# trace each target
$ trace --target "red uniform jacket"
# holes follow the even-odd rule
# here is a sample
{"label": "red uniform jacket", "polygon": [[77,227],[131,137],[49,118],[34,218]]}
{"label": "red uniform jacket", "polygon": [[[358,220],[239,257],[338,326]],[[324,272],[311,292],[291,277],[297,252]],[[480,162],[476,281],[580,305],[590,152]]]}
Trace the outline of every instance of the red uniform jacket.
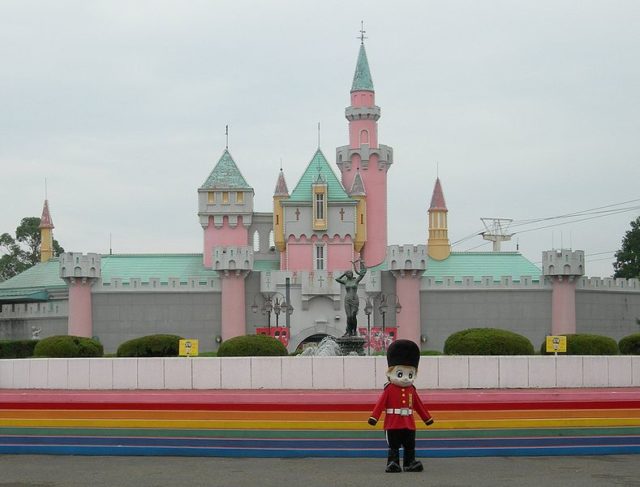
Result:
{"label": "red uniform jacket", "polygon": [[431,418],[431,414],[426,410],[417,392],[416,388],[412,385],[408,387],[401,387],[389,382],[385,387],[384,391],[377,402],[371,414],[372,417],[378,420],[382,412],[385,411],[384,429],[405,429],[416,430],[413,414],[405,415],[385,412],[388,409],[399,410],[405,408],[411,409],[419,414],[421,419],[426,422]]}

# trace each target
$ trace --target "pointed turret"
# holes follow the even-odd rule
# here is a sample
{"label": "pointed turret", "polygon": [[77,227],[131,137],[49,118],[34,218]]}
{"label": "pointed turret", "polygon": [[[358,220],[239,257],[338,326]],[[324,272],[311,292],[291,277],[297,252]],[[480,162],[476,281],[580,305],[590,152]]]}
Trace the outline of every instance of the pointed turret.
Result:
{"label": "pointed turret", "polygon": [[352,84],[351,92],[358,91],[374,91],[372,79],[370,71],[364,43],[361,43]]}
{"label": "pointed turret", "polygon": [[52,231],[54,227],[49,209],[48,200],[45,199],[40,223],[39,227],[41,236],[40,259],[41,262],[48,262],[53,256],[53,238]]}
{"label": "pointed turret", "polygon": [[280,252],[284,252],[286,248],[284,234],[284,225],[282,200],[289,198],[289,193],[282,168],[280,171],[276,185],[273,198],[273,225],[274,243],[276,247]]}
{"label": "pointed turret", "polygon": [[451,248],[448,236],[447,208],[440,180],[437,178],[432,195],[430,207],[428,211],[429,217],[429,235],[427,244],[429,257],[438,260],[444,260],[450,256]]}

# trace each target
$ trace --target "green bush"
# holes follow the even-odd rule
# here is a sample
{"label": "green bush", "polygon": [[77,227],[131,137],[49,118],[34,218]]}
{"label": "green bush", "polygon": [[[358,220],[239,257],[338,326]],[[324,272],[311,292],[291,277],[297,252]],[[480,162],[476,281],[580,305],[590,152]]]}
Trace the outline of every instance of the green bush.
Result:
{"label": "green bush", "polygon": [[33,357],[61,358],[94,357],[103,357],[103,346],[96,340],[84,337],[63,335],[61,336],[53,336],[39,340],[35,347]]}
{"label": "green bush", "polygon": [[453,334],[447,338],[444,348],[445,355],[530,355],[534,354],[534,348],[530,341],[524,336],[506,330],[490,328],[471,328]]}
{"label": "green bush", "polygon": [[277,339],[264,335],[247,335],[235,337],[223,342],[218,349],[218,357],[235,357],[258,356],[284,356],[288,355],[286,347]]}
{"label": "green bush", "polygon": [[636,333],[625,337],[620,340],[618,344],[620,353],[627,355],[640,355],[640,333]]}
{"label": "green bush", "polygon": [[39,340],[4,340],[0,342],[0,358],[27,358],[33,356],[35,347]]}
{"label": "green bush", "polygon": [[165,357],[178,356],[179,352],[179,341],[184,338],[176,335],[158,334],[136,338],[123,343],[118,347],[117,354],[118,357]]}
{"label": "green bush", "polygon": [[[566,355],[618,355],[618,346],[615,340],[609,337],[599,335],[587,334],[567,334],[567,348]],[[546,353],[546,338],[540,348],[541,354],[552,354],[554,352]]]}
{"label": "green bush", "polygon": [[442,352],[435,350],[422,350],[420,353],[421,356],[435,356],[442,355]]}

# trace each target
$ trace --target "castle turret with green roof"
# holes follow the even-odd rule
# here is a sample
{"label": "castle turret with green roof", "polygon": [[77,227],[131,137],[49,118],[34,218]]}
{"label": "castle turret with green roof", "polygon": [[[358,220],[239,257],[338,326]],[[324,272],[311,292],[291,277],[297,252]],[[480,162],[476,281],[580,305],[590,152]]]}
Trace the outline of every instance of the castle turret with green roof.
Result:
{"label": "castle turret with green roof", "polygon": [[241,173],[229,151],[226,148],[217,163],[198,191],[198,214],[200,223],[204,230],[203,264],[207,267],[212,267],[213,247],[217,245],[232,245],[241,246],[248,245],[248,237],[247,230],[252,220],[254,191]]}

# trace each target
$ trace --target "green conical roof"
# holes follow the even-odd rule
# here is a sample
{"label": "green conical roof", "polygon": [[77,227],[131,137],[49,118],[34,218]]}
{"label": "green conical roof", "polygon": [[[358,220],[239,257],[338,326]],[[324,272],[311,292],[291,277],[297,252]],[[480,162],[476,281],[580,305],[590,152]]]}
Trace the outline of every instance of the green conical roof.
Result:
{"label": "green conical roof", "polygon": [[288,201],[312,201],[312,185],[318,182],[319,176],[323,182],[327,184],[328,197],[328,201],[352,201],[329,165],[325,157],[320,149],[318,149],[299,180]]}
{"label": "green conical roof", "polygon": [[234,190],[241,189],[252,189],[242,175],[231,155],[226,148],[220,159],[200,189],[230,189]]}
{"label": "green conical roof", "polygon": [[351,91],[374,91],[374,89],[364,44],[361,44],[353,80]]}

